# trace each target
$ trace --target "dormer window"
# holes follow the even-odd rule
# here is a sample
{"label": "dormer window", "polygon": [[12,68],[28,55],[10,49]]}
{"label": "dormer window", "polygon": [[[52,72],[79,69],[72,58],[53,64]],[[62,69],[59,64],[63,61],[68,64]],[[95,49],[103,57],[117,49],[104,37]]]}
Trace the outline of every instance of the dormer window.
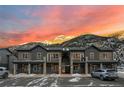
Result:
{"label": "dormer window", "polygon": [[37,59],[40,60],[43,58],[42,55],[42,53],[41,52],[37,52]]}

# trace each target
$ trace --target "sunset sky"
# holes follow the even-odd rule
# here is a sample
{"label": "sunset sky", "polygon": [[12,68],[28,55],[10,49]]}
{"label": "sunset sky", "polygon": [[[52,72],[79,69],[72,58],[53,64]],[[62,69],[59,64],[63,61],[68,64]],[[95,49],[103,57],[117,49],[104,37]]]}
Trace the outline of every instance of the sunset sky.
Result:
{"label": "sunset sky", "polygon": [[53,40],[57,37],[61,35],[70,36],[77,36],[83,34],[95,34],[100,35],[109,34],[113,32],[124,30],[124,6],[89,6],[85,5],[79,6],[44,6],[2,6],[1,4],[0,9],[0,47],[6,47],[8,46],[21,44],[27,42],[31,42],[49,40],[47,41]]}

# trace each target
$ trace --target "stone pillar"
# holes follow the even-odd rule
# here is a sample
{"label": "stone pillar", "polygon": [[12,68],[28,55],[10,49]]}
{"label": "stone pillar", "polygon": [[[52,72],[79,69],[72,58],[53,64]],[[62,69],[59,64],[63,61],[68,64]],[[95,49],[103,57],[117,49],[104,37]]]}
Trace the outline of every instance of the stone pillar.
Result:
{"label": "stone pillar", "polygon": [[100,64],[100,69],[104,68],[103,67],[103,64],[101,62]]}
{"label": "stone pillar", "polygon": [[88,57],[86,57],[85,68],[85,74],[88,74],[88,65],[87,60],[88,62]]}
{"label": "stone pillar", "polygon": [[73,63],[72,56],[70,56],[71,61],[70,62],[70,71],[72,75],[73,73]]}
{"label": "stone pillar", "polygon": [[44,57],[43,69],[43,73],[45,76],[46,72],[46,57]]}
{"label": "stone pillar", "polygon": [[14,64],[13,74],[16,75],[16,72],[17,66],[18,65]]}
{"label": "stone pillar", "polygon": [[32,64],[28,63],[28,74],[31,74],[31,65]]}
{"label": "stone pillar", "polygon": [[59,73],[61,76],[61,56],[60,54],[59,61]]}

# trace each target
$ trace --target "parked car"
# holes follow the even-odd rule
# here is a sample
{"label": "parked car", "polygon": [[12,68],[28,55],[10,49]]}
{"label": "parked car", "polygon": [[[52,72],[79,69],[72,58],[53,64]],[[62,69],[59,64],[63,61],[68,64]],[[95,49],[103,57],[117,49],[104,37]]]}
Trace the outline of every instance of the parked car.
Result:
{"label": "parked car", "polygon": [[114,80],[118,78],[118,75],[116,70],[110,69],[100,69],[93,71],[91,74],[91,75],[93,78],[96,77],[101,79],[102,80],[108,79],[109,80]]}
{"label": "parked car", "polygon": [[0,67],[0,77],[3,78],[7,78],[9,74],[8,70],[6,70],[8,69],[4,67]]}

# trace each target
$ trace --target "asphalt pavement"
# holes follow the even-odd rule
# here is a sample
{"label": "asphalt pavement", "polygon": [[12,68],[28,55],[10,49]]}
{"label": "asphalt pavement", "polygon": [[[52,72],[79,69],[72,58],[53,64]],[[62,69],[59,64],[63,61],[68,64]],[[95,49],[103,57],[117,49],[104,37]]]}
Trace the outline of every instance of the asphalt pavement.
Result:
{"label": "asphalt pavement", "polygon": [[41,77],[10,77],[6,79],[0,79],[0,87],[123,87],[124,85],[124,78],[120,78],[114,81],[110,81],[106,80],[107,81],[102,81],[96,78],[86,77],[75,77],[77,76],[71,77],[60,77],[56,76],[52,77],[47,76],[43,76]]}

